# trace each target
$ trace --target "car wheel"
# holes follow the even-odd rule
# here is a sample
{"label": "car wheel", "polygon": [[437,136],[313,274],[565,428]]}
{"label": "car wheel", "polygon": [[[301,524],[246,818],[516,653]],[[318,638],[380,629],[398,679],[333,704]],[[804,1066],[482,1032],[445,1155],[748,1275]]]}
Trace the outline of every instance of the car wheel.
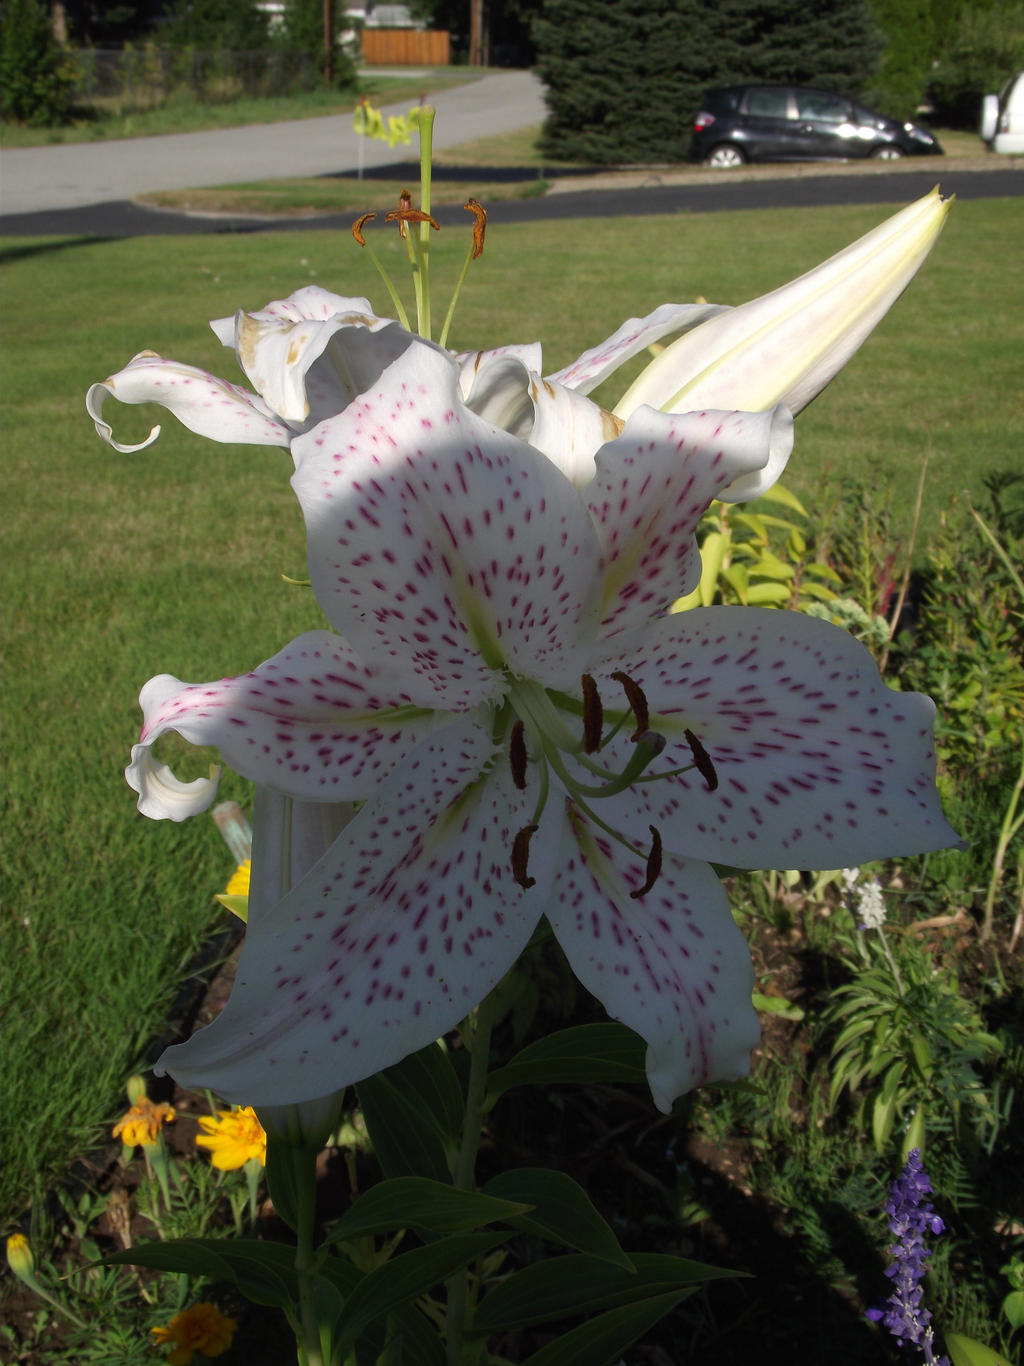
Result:
{"label": "car wheel", "polygon": [[734,169],[745,164],[747,158],[740,148],[732,144],[724,143],[713,148],[706,156],[703,163],[704,166],[719,169]]}
{"label": "car wheel", "polygon": [[904,154],[902,150],[897,146],[890,144],[876,148],[872,154],[873,159],[878,160],[897,160],[902,158]]}

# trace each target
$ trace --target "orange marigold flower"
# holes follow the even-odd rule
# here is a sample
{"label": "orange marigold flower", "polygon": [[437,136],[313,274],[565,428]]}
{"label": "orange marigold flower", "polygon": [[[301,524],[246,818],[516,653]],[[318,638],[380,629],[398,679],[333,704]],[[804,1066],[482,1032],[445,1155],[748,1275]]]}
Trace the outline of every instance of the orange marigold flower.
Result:
{"label": "orange marigold flower", "polygon": [[168,1326],[157,1326],[150,1330],[157,1346],[173,1345],[173,1349],[165,1359],[169,1366],[190,1366],[197,1351],[207,1358],[219,1357],[229,1349],[238,1323],[226,1316],[212,1303],[203,1301],[175,1315]]}
{"label": "orange marigold flower", "polygon": [[254,1157],[265,1166],[267,1140],[266,1133],[251,1106],[227,1111],[218,1111],[216,1117],[202,1116],[198,1122],[205,1135],[196,1138],[197,1145],[211,1150],[212,1165],[219,1170],[234,1170],[242,1167]]}
{"label": "orange marigold flower", "polygon": [[175,1112],[172,1106],[165,1103],[155,1104],[143,1093],[113,1128],[112,1135],[120,1138],[125,1147],[143,1146],[152,1147],[156,1145],[163,1125],[175,1120]]}

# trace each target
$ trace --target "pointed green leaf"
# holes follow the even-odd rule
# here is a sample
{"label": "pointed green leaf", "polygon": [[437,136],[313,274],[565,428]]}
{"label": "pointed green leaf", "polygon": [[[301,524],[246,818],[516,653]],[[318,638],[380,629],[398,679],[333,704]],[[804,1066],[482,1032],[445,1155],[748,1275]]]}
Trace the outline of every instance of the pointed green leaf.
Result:
{"label": "pointed green leaf", "polygon": [[295,1303],[298,1297],[294,1269],[294,1250],[284,1245],[247,1239],[191,1239],[139,1245],[104,1259],[107,1264],[125,1264],[205,1276],[212,1280],[233,1283],[245,1297],[257,1303],[282,1308]]}
{"label": "pointed green leaf", "polygon": [[954,1366],[1010,1366],[1009,1362],[1001,1355],[983,1344],[959,1334],[947,1333],[945,1337],[945,1345]]}
{"label": "pointed green leaf", "polygon": [[529,1211],[529,1203],[519,1203],[513,1199],[457,1190],[447,1184],[417,1177],[401,1177],[384,1181],[359,1197],[348,1212],[331,1227],[326,1242],[332,1244],[345,1240],[407,1228],[424,1228],[437,1233],[465,1232],[498,1220],[508,1221]]}
{"label": "pointed green leaf", "polygon": [[445,1051],[436,1043],[358,1084],[357,1093],[371,1142],[386,1177],[415,1176],[451,1183],[451,1166],[460,1142],[464,1104],[458,1080]]}
{"label": "pointed green leaf", "polygon": [[521,1168],[501,1174],[485,1186],[486,1193],[506,1199],[528,1202],[534,1206],[530,1212],[512,1220],[513,1226],[610,1262],[632,1274],[635,1269],[633,1263],[621,1247],[612,1229],[599,1214],[582,1188],[568,1175],[559,1171],[537,1168]]}
{"label": "pointed green leaf", "polygon": [[636,1268],[634,1274],[590,1256],[571,1254],[536,1263],[516,1273],[495,1287],[477,1308],[472,1321],[473,1334],[485,1334],[516,1329],[674,1293],[711,1281],[740,1274],[677,1257],[658,1254],[634,1254],[632,1260]]}
{"label": "pointed green leaf", "polygon": [[759,993],[752,993],[752,1004],[756,1010],[771,1014],[792,1021],[800,1021],[806,1016],[803,1009],[783,997],[766,995]]}
{"label": "pointed green leaf", "polygon": [[340,1356],[349,1351],[361,1333],[375,1320],[425,1293],[466,1265],[505,1241],[509,1235],[505,1232],[453,1235],[397,1256],[379,1266],[362,1278],[357,1292],[349,1300],[334,1346]]}
{"label": "pointed green leaf", "polygon": [[265,1177],[270,1197],[276,1212],[294,1232],[298,1225],[298,1212],[302,1189],[306,1183],[315,1183],[316,1153],[287,1143],[268,1133],[267,1142]]}
{"label": "pointed green leaf", "polygon": [[610,1022],[576,1027],[556,1032],[522,1050],[504,1067],[496,1070],[488,1077],[488,1108],[506,1090],[518,1085],[569,1083],[577,1084],[646,1082],[645,1060],[646,1046],[639,1036],[624,1026]]}
{"label": "pointed green leaf", "polygon": [[634,1343],[682,1300],[693,1293],[692,1289],[669,1293],[611,1310],[581,1325],[529,1357],[522,1366],[608,1366],[620,1359],[622,1352]]}

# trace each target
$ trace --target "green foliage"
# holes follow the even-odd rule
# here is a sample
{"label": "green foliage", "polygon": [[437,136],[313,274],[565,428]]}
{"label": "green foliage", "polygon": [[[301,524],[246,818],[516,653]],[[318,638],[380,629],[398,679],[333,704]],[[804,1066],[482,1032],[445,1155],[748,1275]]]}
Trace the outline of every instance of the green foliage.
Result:
{"label": "green foliage", "polygon": [[38,126],[59,124],[67,121],[70,116],[75,75],[54,37],[46,9],[38,0],[4,0],[0,20],[0,114],[3,118]]}
{"label": "green foliage", "polygon": [[932,11],[932,0],[871,0],[875,17],[885,37],[885,47],[877,72],[864,91],[866,101],[893,118],[912,119],[924,97],[936,47],[935,26]]}
{"label": "green foliage", "polygon": [[[831,618],[841,578],[828,564],[812,558],[806,509],[789,490],[777,483],[757,501],[735,505],[715,501],[702,521],[699,533],[702,575],[696,589],[673,605],[675,611],[718,603],[790,608],[803,611],[814,605],[820,606],[827,620]],[[792,515],[786,518],[768,510],[772,506],[784,508]]]}
{"label": "green foliage", "polygon": [[172,45],[207,50],[257,51],[269,46],[269,29],[267,15],[259,10],[254,0],[179,0],[172,11],[166,30],[167,40]]}
{"label": "green foliage", "polygon": [[859,1126],[870,1131],[877,1152],[884,1153],[894,1132],[902,1133],[903,1157],[914,1147],[925,1148],[928,1126],[936,1109],[945,1112],[961,1138],[971,1131],[962,1123],[967,1110],[975,1130],[997,1130],[1001,1119],[992,1105],[977,1066],[999,1054],[1000,1043],[988,1032],[974,1006],[962,997],[952,974],[937,968],[928,952],[907,935],[890,942],[882,928],[875,932],[847,931],[842,938],[856,972],[853,980],[836,988],[821,1020],[825,1028],[835,1034],[831,1049],[830,1107],[845,1092],[861,1095],[855,1118]]}
{"label": "green foliage", "polygon": [[995,3],[965,5],[958,13],[929,81],[937,121],[953,127],[977,129],[983,95],[1000,91],[1008,77],[1024,67],[1024,4],[1019,0],[995,0]]}
{"label": "green foliage", "polygon": [[[284,47],[310,53],[317,71],[323,71],[325,54],[324,35],[324,13],[322,0],[286,0],[282,27],[279,33],[274,35],[275,41]],[[332,85],[339,88],[354,86],[356,79],[356,68],[350,56],[345,53],[337,42],[347,25],[343,0],[334,0],[332,11],[334,39],[332,66]]]}
{"label": "green foliage", "polygon": [[1016,566],[1024,564],[1024,476],[1015,473],[990,476],[986,481],[987,505],[979,514],[964,500],[956,500],[941,519],[940,530],[929,546],[929,566],[920,613],[913,632],[900,637],[900,677],[904,686],[930,692],[939,707],[936,728],[939,755],[945,766],[975,784],[993,776],[1018,746],[1024,729],[1024,594]]}

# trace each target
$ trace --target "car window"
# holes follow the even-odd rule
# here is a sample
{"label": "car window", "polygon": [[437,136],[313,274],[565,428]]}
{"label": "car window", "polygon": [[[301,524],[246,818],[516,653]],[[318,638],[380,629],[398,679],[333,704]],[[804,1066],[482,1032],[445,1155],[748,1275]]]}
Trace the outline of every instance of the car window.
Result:
{"label": "car window", "polygon": [[847,100],[839,96],[820,91],[797,89],[795,94],[799,118],[836,123],[840,123],[850,120],[851,108]]}
{"label": "car window", "polygon": [[749,115],[761,117],[780,118],[789,118],[789,88],[753,88],[747,91],[745,102],[745,112]]}

